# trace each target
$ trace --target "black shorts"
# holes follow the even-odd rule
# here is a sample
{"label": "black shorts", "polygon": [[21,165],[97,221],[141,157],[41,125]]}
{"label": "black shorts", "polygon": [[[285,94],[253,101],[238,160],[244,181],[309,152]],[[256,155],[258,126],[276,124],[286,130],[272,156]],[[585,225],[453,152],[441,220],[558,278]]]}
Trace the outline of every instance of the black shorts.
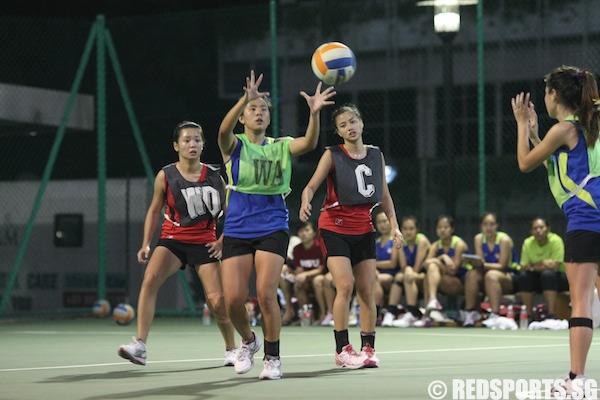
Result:
{"label": "black shorts", "polygon": [[568,291],[569,287],[566,275],[564,272],[553,271],[551,270],[546,270],[542,272],[528,271],[521,270],[519,274],[518,290],[524,292],[536,292],[541,293],[546,290],[559,292]]}
{"label": "black shorts", "polygon": [[586,230],[574,230],[567,233],[565,237],[565,262],[572,263],[583,263],[587,262],[600,263],[600,233]]}
{"label": "black shorts", "polygon": [[217,258],[210,257],[208,249],[204,244],[191,244],[169,239],[160,239],[157,244],[157,246],[161,246],[166,248],[176,256],[182,263],[181,269],[185,269],[186,265],[192,266],[218,262]]}
{"label": "black shorts", "polygon": [[337,233],[320,228],[319,233],[321,244],[321,248],[325,259],[332,256],[341,256],[349,258],[353,266],[365,260],[372,259],[376,259],[376,248],[375,241],[376,239],[375,232],[371,232],[361,235],[349,235]]}
{"label": "black shorts", "polygon": [[224,236],[223,241],[222,260],[233,257],[249,254],[254,254],[258,250],[277,254],[286,259],[287,255],[287,250],[290,236],[288,231],[281,230],[272,233],[268,235],[256,238],[249,238],[247,239]]}

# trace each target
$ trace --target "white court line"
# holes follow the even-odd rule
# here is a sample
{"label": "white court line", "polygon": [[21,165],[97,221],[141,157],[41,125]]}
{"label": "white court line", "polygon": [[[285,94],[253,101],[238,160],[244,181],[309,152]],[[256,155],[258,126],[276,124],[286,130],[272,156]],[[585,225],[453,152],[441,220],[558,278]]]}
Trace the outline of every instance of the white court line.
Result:
{"label": "white court line", "polygon": [[[412,332],[402,331],[402,335],[413,336],[429,336],[452,337],[459,337],[463,338],[476,337],[484,338],[501,339],[531,339],[535,340],[542,339],[548,339],[565,340],[566,335],[565,333],[565,337],[557,336],[546,336],[542,335],[538,336],[512,335],[513,334],[504,335],[492,334],[493,330],[488,334],[480,334],[446,333],[424,332]],[[377,336],[388,334],[393,332],[387,330],[377,330]],[[398,334],[395,331],[394,334]]]}
{"label": "white court line", "polygon": [[[125,332],[109,331],[39,331],[10,331],[5,333],[11,334],[28,335],[84,335],[88,334],[99,335],[123,335]],[[201,334],[221,334],[217,331],[206,332],[198,331],[191,331],[189,332],[152,332],[152,336],[195,336]],[[293,332],[287,332],[286,335],[295,336],[318,335],[322,335],[323,332],[318,332],[314,331],[305,333]]]}
{"label": "white court line", "polygon": [[[474,334],[454,333],[437,333],[429,331],[401,330],[397,329],[393,330],[385,329],[381,329],[377,331],[377,336],[387,335],[391,334],[396,335],[401,334],[407,336],[418,336],[422,337],[426,336],[441,337],[459,337],[463,338],[474,337],[496,339],[526,339],[537,340],[541,339],[552,340],[565,340],[565,337],[557,336],[547,336],[541,335],[531,336],[511,334],[504,335],[491,333],[487,334]],[[124,332],[112,331],[36,331],[11,331],[6,333],[14,334],[33,335],[83,335],[87,334],[100,335],[123,335]],[[208,332],[194,331],[189,332],[153,332],[152,336],[195,336],[201,334],[205,334]],[[323,335],[323,331],[303,332],[287,332],[283,331],[283,335],[290,336]],[[217,334],[216,330],[214,333]]]}
{"label": "white court line", "polygon": [[[411,350],[386,351],[378,352],[380,354],[402,354],[425,353],[456,352],[490,350],[499,350],[543,348],[558,347],[566,347],[569,343],[561,344],[534,345],[510,346],[482,347],[462,348],[451,348],[433,349]],[[1,372],[37,371],[42,370],[69,369],[78,368],[93,368],[107,366],[130,365],[126,362],[120,362],[118,363],[86,364],[80,365],[71,365],[40,367],[10,368],[4,369],[0,369]],[[188,363],[193,362],[219,361],[223,358],[207,358],[203,359],[189,359],[173,360],[151,361],[146,364]],[[325,354],[290,355],[282,356],[283,359],[294,358],[330,357],[331,353]],[[598,344],[594,342],[592,345]]]}

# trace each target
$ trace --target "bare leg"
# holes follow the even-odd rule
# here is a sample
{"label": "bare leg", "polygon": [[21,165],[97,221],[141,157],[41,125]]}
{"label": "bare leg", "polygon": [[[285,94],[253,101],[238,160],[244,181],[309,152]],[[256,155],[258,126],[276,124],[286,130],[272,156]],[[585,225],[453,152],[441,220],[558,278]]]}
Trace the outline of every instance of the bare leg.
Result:
{"label": "bare leg", "polygon": [[418,299],[418,293],[417,278],[418,274],[414,270],[412,267],[406,267],[404,271],[404,285],[406,300],[406,304],[412,306],[416,306]]}
{"label": "bare leg", "polygon": [[314,277],[312,281],[313,288],[315,293],[315,297],[319,308],[319,314],[318,322],[322,321],[327,313],[326,302],[324,288],[324,275],[321,274]]}
{"label": "bare leg", "polygon": [[214,316],[225,343],[226,349],[235,348],[234,328],[228,317],[224,299],[219,263],[218,262],[196,266],[196,271],[202,282],[205,292],[207,302]]}
{"label": "bare leg", "polygon": [[462,281],[458,277],[451,275],[446,274],[441,277],[440,281],[439,290],[443,293],[449,296],[456,296],[460,295],[464,293],[464,287]]}
{"label": "bare leg", "polygon": [[[287,323],[293,319],[295,315],[293,306],[292,302],[293,284],[288,281],[282,277],[280,279],[279,286],[283,292],[284,298],[286,302],[286,306],[283,318],[283,322]],[[291,273],[291,269],[284,265],[283,270]]]}
{"label": "bare leg", "polygon": [[[598,274],[598,264],[592,263],[566,263],[566,270],[570,289],[572,309],[571,318],[592,318],[592,309],[594,285]],[[577,326],[569,329],[570,341],[571,371],[576,374],[584,374],[586,361],[593,335],[593,330],[587,327]]]}
{"label": "bare leg", "polygon": [[[524,305],[527,307],[527,310],[532,310],[533,308],[533,304],[535,292],[522,292],[521,290],[520,295]],[[548,307],[550,310],[550,306],[548,303]]]}
{"label": "bare leg", "polygon": [[513,291],[512,278],[509,273],[495,270],[490,270],[485,275],[485,290],[490,302],[490,304],[492,311],[497,314],[499,311],[503,293],[512,293]]}
{"label": "bare leg", "polygon": [[[542,292],[548,307],[548,314],[557,315],[555,314],[556,308],[556,303],[558,294],[557,291],[551,290],[546,290]],[[530,308],[530,306],[528,306],[528,310],[531,310],[532,304]]]}
{"label": "bare leg", "polygon": [[279,280],[284,262],[284,258],[277,254],[258,250],[255,255],[256,271],[257,279],[256,277],[257,296],[263,319],[263,331],[265,340],[271,342],[275,342],[279,340],[281,327],[281,313],[277,298],[277,291]]}
{"label": "bare leg", "polygon": [[376,322],[377,316],[375,299],[374,294],[374,289],[376,281],[376,274],[375,259],[370,259],[368,260],[363,260],[354,267],[354,274],[356,282],[357,295],[360,306],[360,322],[362,332],[370,333],[375,331]]}
{"label": "bare leg", "polygon": [[325,298],[326,306],[327,313],[333,313],[333,305],[336,293],[333,283],[333,278],[331,273],[327,273],[324,277],[323,289]]}
{"label": "bare leg", "polygon": [[245,306],[248,297],[249,281],[252,272],[254,260],[252,254],[247,254],[228,258],[222,261],[222,281],[227,313],[232,324],[245,342],[252,342],[253,336],[249,316]]}
{"label": "bare leg", "polygon": [[437,297],[438,290],[442,277],[441,266],[439,260],[435,259],[430,262],[426,263],[427,272],[425,279],[425,285],[427,286],[428,296],[427,301]]}
{"label": "bare leg", "polygon": [[298,301],[298,305],[301,307],[309,303],[309,298],[308,293],[310,282],[307,278],[302,285],[295,284],[294,287],[294,293]]}
{"label": "bare leg", "polygon": [[404,274],[402,272],[398,272],[395,276],[391,284],[389,292],[388,305],[391,306],[396,306],[401,303]]}
{"label": "bare leg", "polygon": [[376,280],[374,286],[374,297],[376,305],[380,307],[384,306],[384,301],[385,293],[390,291],[393,281],[394,277],[390,274],[386,274],[378,273],[376,276]]}
{"label": "bare leg", "polygon": [[336,290],[335,298],[333,303],[334,329],[337,331],[342,331],[348,329],[349,306],[351,299],[354,286],[354,277],[349,258],[340,256],[333,256],[327,258],[327,263],[329,270],[332,275]]}
{"label": "bare leg", "polygon": [[177,272],[181,265],[181,261],[170,251],[165,247],[161,246],[157,246],[154,250],[144,274],[144,278],[138,300],[137,334],[137,338],[142,340],[143,342],[147,342],[148,334],[154,318],[157,296],[159,289],[167,278]]}
{"label": "bare leg", "polygon": [[466,274],[464,286],[465,288],[465,309],[470,311],[471,310],[478,310],[477,302],[479,295],[480,284],[482,280],[482,272],[477,269],[470,269]]}

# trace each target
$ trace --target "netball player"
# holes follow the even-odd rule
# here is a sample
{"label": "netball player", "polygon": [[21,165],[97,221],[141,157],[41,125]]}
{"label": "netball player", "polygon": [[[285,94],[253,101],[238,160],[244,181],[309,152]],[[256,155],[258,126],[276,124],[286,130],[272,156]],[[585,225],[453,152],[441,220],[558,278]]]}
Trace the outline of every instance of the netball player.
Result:
{"label": "netball player", "polygon": [[384,316],[381,326],[391,326],[397,311],[397,307],[400,302],[402,296],[403,274],[400,269],[398,259],[399,250],[394,246],[393,233],[391,229],[391,225],[386,215],[382,210],[378,210],[375,214],[375,226],[380,235],[376,240],[376,255],[377,279],[375,293],[375,301],[378,308],[383,307],[384,298],[386,293],[388,294],[388,304],[384,312]]}
{"label": "netball player", "polygon": [[537,115],[529,94],[520,93],[511,100],[518,131],[517,154],[519,169],[528,173],[544,163],[547,168],[551,192],[564,212],[568,221],[565,239],[565,252],[566,272],[570,290],[572,308],[569,322],[571,367],[569,374],[564,377],[567,393],[571,393],[574,379],[585,380],[585,365],[593,335],[592,304],[595,282],[598,274],[600,259],[600,187],[600,148],[598,142],[600,119],[600,100],[596,79],[591,72],[574,67],[562,66],[555,69],[545,76],[545,105],[549,116],[557,121],[540,141],[538,133]]}
{"label": "netball player", "polygon": [[[234,326],[242,337],[242,341],[235,364],[235,371],[240,374],[247,373],[254,366],[254,354],[261,348],[261,340],[251,329],[249,317],[245,307],[252,270],[256,267],[256,280],[257,296],[263,319],[263,331],[265,339],[264,367],[259,379],[279,379],[282,375],[279,354],[279,338],[281,327],[281,317],[277,294],[278,284],[287,252],[289,235],[288,218],[289,214],[284,198],[290,192],[291,170],[291,156],[303,154],[316,148],[320,129],[320,109],[333,103],[330,99],[336,94],[332,86],[321,92],[321,83],[318,83],[314,96],[300,93],[306,99],[310,112],[308,125],[305,136],[296,138],[288,137],[277,139],[266,137],[266,130],[270,123],[270,100],[259,89],[263,76],[256,78],[253,70],[246,82],[243,95],[224,118],[219,129],[218,141],[226,169],[228,189],[227,197],[228,211],[225,218],[222,263],[225,299],[229,316]],[[237,135],[232,132],[239,121],[243,126],[243,133]]]}
{"label": "netball player", "polygon": [[[442,307],[437,298],[438,290],[447,295],[454,296],[463,294],[464,290],[463,280],[467,271],[462,265],[462,256],[468,249],[466,242],[462,239],[454,234],[454,222],[452,217],[446,216],[441,216],[437,218],[436,231],[439,239],[430,246],[428,257],[424,263],[424,267],[426,271],[425,278],[425,283],[429,297],[426,308],[429,317],[437,321],[441,321],[445,319],[441,313]],[[414,323],[413,326],[418,327],[424,327],[429,325],[431,321],[425,318]]]}
{"label": "netball player", "polygon": [[[212,311],[224,339],[226,348],[225,365],[233,365],[237,355],[234,339],[234,331],[226,313],[218,259],[221,255],[221,241],[216,239],[216,221],[221,211],[225,198],[224,183],[218,171],[200,161],[200,157],[205,143],[202,128],[194,122],[184,121],[175,128],[173,139],[173,146],[179,157],[179,161],[164,167],[156,176],[153,197],[146,216],[142,246],[137,254],[138,262],[148,264],[145,273],[138,301],[137,336],[131,344],[119,346],[118,355],[136,364],[145,365],[146,360],[148,332],[153,321],[158,291],[166,279],[188,264],[194,267],[203,284],[208,305]],[[159,240],[149,260],[150,244],[156,230],[162,210],[166,204],[166,209]]]}
{"label": "netball player", "polygon": [[481,318],[479,307],[479,293],[482,285],[490,303],[491,313],[486,325],[491,324],[499,315],[499,310],[503,294],[513,293],[516,288],[520,266],[518,260],[513,241],[509,235],[498,230],[498,222],[495,214],[488,212],[481,217],[481,232],[474,237],[475,254],[483,261],[481,267],[473,268],[466,273],[465,282],[465,317],[463,326],[468,327],[474,326]]}
{"label": "netball player", "polygon": [[[302,193],[302,202],[299,216],[302,221],[308,220],[312,209],[311,200],[323,181],[327,179],[327,192],[325,201],[319,217],[319,231],[327,266],[333,277],[337,293],[333,305],[336,349],[336,364],[353,369],[379,366],[379,361],[375,354],[375,337],[376,309],[374,295],[376,272],[375,234],[370,212],[379,201],[390,222],[395,245],[401,247],[404,240],[398,227],[392,199],[389,192],[385,175],[385,160],[379,148],[363,144],[364,122],[356,105],[346,104],[335,110],[332,115],[336,132],[345,142],[341,145],[329,147],[322,156],[313,176]],[[361,354],[354,351],[348,337],[348,324],[349,304],[355,284],[360,308],[361,338]]]}
{"label": "netball player", "polygon": [[424,284],[425,276],[424,264],[431,244],[429,240],[424,234],[419,232],[419,225],[416,216],[407,216],[402,219],[401,230],[404,236],[405,242],[399,258],[401,268],[404,274],[404,283],[406,302],[406,312],[398,319],[392,322],[393,326],[402,328],[411,326],[417,321],[424,317],[418,306],[418,296],[419,286],[424,290],[423,298],[427,299],[426,285]]}

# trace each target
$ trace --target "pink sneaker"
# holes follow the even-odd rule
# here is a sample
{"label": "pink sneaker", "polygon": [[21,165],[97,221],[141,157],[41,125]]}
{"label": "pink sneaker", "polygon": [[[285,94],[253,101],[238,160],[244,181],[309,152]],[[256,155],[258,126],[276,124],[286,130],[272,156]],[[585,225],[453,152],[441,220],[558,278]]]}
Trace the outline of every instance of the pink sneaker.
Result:
{"label": "pink sneaker", "polygon": [[379,360],[376,355],[374,349],[369,345],[371,344],[366,344],[362,349],[360,355],[363,356],[363,354],[366,358],[364,365],[365,368],[378,368],[379,366]]}
{"label": "pink sneaker", "polygon": [[365,363],[367,359],[367,356],[361,352],[361,354],[357,354],[354,350],[351,344],[347,344],[349,345],[344,346],[341,353],[336,353],[335,359],[338,366],[344,367],[350,369],[360,369],[365,367]]}

